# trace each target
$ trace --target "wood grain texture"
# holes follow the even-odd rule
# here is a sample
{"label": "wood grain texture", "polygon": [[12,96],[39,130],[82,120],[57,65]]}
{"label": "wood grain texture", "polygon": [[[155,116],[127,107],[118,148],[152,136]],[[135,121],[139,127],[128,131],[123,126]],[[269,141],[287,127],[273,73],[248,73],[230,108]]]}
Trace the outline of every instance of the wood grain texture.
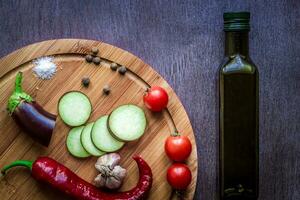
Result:
{"label": "wood grain texture", "polygon": [[[23,90],[34,96],[36,101],[48,111],[57,115],[57,105],[61,96],[68,91],[77,90],[84,92],[90,99],[94,110],[88,122],[93,122],[102,116],[111,113],[113,109],[124,104],[137,104],[145,110],[147,121],[147,129],[143,137],[137,141],[129,142],[121,149],[120,154],[122,158],[121,165],[129,171],[120,190],[124,191],[133,188],[138,179],[138,172],[135,162],[130,158],[136,154],[141,155],[151,167],[154,179],[149,199],[171,199],[171,189],[166,180],[166,169],[172,164],[164,152],[164,143],[167,137],[176,130],[190,138],[193,146],[193,151],[187,162],[193,174],[193,180],[185,195],[185,199],[192,199],[196,188],[197,170],[197,149],[192,128],[187,115],[177,96],[166,82],[148,65],[128,52],[104,43],[90,40],[68,39],[46,41],[30,45],[12,53],[0,60],[0,99],[1,105],[0,126],[0,166],[4,166],[15,160],[34,160],[39,156],[49,156],[64,164],[88,182],[93,182],[96,172],[94,165],[97,158],[77,159],[71,156],[66,149],[65,141],[70,128],[63,123],[60,118],[57,120],[52,139],[48,148],[43,147],[24,135],[10,116],[5,112],[6,104],[13,90],[16,73],[21,70],[24,75]],[[16,170],[0,181],[0,193],[6,195],[0,199],[65,199],[66,197],[56,193],[49,196],[49,189],[43,189],[35,183],[35,180],[29,178],[29,173],[24,173]],[[166,89],[170,98],[167,109],[160,113],[152,113],[145,107],[142,99],[146,88],[153,85],[160,85]],[[54,78],[46,81],[38,79],[32,72],[33,60],[42,56],[53,56],[55,62],[59,68]],[[97,47],[103,60],[99,66],[86,62],[84,56],[91,52],[92,47]],[[114,62],[127,67],[128,71],[124,76],[110,69],[110,64]],[[88,76],[92,82],[88,88],[82,87],[81,80],[83,76]],[[107,96],[102,93],[102,87],[107,84],[111,86],[111,93]]]}
{"label": "wood grain texture", "polygon": [[130,51],[154,67],[170,84],[182,101],[192,122],[198,146],[199,164],[198,181],[195,199],[206,200],[218,199],[218,137],[216,117],[218,113],[216,102],[216,74],[223,57],[224,41],[224,35],[222,31],[222,15],[224,11],[248,10],[252,13],[250,39],[250,55],[259,68],[260,76],[260,200],[291,200],[300,199],[300,163],[299,159],[300,145],[299,121],[300,117],[300,66],[300,0],[240,0],[232,1],[212,0],[208,1],[204,0],[183,1],[179,0],[149,0],[133,1],[114,0],[110,1],[58,0],[31,1],[27,0],[1,0],[0,5],[0,55],[3,56],[25,45],[44,40],[56,38],[84,38],[100,40]]}

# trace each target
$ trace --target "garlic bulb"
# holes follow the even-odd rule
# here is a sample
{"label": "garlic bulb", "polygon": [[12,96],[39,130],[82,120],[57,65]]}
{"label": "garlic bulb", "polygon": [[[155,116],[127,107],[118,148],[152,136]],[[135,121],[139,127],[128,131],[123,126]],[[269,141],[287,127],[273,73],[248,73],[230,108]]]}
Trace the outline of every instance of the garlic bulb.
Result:
{"label": "garlic bulb", "polygon": [[117,164],[120,162],[120,155],[116,153],[112,153],[104,155],[98,159],[95,165],[95,167],[100,173],[95,179],[94,181],[96,186],[99,187],[105,187],[109,189],[115,189],[119,188],[122,184],[123,180],[126,175],[126,170]]}

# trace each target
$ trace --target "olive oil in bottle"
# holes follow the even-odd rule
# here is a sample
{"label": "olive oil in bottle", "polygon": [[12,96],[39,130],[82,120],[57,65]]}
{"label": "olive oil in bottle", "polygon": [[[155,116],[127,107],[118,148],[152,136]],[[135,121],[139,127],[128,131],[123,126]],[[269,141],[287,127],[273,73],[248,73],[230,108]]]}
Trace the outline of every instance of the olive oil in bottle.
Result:
{"label": "olive oil in bottle", "polygon": [[219,71],[219,86],[220,132],[220,193],[221,199],[234,199],[239,200],[258,199],[258,150],[259,152],[258,143],[259,134],[258,129],[258,70],[249,57],[248,42],[248,33],[250,29],[249,21],[250,17],[250,13],[246,12],[240,12],[236,13],[224,13],[225,49],[225,60]]}

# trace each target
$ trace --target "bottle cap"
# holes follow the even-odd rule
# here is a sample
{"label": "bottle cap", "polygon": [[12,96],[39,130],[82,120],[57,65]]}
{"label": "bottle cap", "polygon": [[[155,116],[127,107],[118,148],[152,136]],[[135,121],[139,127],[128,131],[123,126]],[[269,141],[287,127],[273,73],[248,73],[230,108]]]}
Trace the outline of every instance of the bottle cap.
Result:
{"label": "bottle cap", "polygon": [[250,17],[250,12],[227,12],[223,14],[224,22],[224,30],[225,32],[230,31],[249,31],[250,29],[250,23],[249,25]]}

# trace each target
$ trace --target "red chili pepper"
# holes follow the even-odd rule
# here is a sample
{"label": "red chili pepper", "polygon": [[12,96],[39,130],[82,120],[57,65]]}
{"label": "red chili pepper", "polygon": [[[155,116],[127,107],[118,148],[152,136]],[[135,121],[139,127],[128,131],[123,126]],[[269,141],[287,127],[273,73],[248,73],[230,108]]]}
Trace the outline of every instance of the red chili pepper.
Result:
{"label": "red chili pepper", "polygon": [[4,167],[1,171],[2,174],[5,174],[7,170],[13,167],[18,166],[23,166],[31,169],[31,173],[32,177],[41,182],[47,183],[53,187],[63,192],[76,199],[81,200],[138,200],[143,199],[146,197],[152,186],[152,173],[151,169],[147,163],[139,156],[134,156],[133,158],[137,163],[139,170],[139,181],[136,186],[132,189],[128,191],[122,192],[110,193],[102,191],[79,177],[69,169],[63,165],[52,159],[48,157],[39,157],[35,162],[22,160],[20,161],[16,161],[9,165]]}

